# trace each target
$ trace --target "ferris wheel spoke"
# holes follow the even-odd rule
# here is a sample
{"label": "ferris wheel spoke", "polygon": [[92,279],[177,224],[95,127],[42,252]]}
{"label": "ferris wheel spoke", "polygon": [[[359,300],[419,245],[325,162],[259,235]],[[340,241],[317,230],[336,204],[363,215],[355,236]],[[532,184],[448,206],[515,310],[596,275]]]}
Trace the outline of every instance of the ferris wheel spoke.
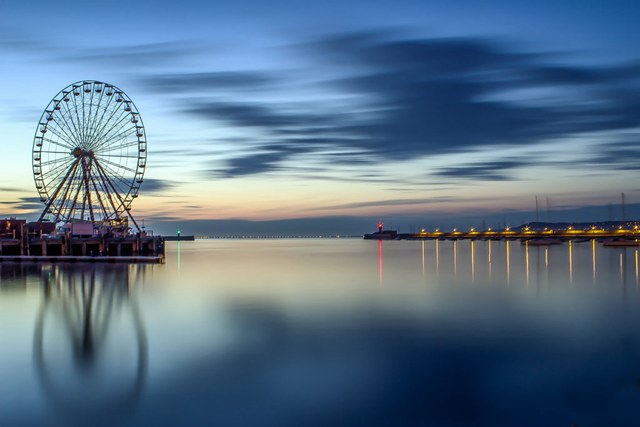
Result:
{"label": "ferris wheel spoke", "polygon": [[69,217],[72,217],[74,209],[75,209],[77,203],[78,197],[83,187],[81,177],[78,178],[80,178],[78,183],[77,184],[77,189],[74,196],[73,201],[69,210]]}
{"label": "ferris wheel spoke", "polygon": [[[61,176],[63,172],[65,167],[69,165],[67,164],[59,164],[45,172],[41,174],[41,179],[42,177],[43,181],[49,180],[49,184],[50,183],[54,180]],[[51,180],[48,179],[52,177],[54,178]],[[73,158],[70,159],[73,160]]]}
{"label": "ferris wheel spoke", "polygon": [[[59,134],[58,130],[52,127],[47,127],[48,132],[49,131],[59,138],[65,143],[67,148],[72,149],[74,145],[72,141],[67,141],[67,138],[60,133]],[[55,143],[54,140],[50,139],[47,138],[46,140],[50,142]],[[57,141],[58,145],[60,145],[60,141]],[[45,140],[46,139],[44,137],[43,140]]]}
{"label": "ferris wheel spoke", "polygon": [[118,193],[122,193],[123,197],[126,197],[130,191],[131,187],[131,182],[115,172],[107,163],[104,163],[104,159],[100,159],[101,162],[100,165],[103,170],[110,179],[110,183],[111,182],[117,187]]}
{"label": "ferris wheel spoke", "polygon": [[54,202],[65,182],[66,178],[68,178],[71,173],[77,168],[78,160],[77,158],[76,161],[69,168],[64,178],[59,186],[58,186],[53,194],[45,206],[45,208],[42,213],[40,217],[39,221],[41,221],[53,202]]}
{"label": "ferris wheel spoke", "polygon": [[[113,193],[115,193],[117,199],[121,204],[117,206],[123,206],[124,209],[124,203],[123,203],[118,191],[111,181],[110,181],[108,176],[106,172],[102,167],[98,161],[96,161],[97,170],[102,179],[102,184],[105,189],[107,193],[108,199],[117,215],[119,210],[115,203],[113,199]],[[112,190],[108,190],[110,186]]]}
{"label": "ferris wheel spoke", "polygon": [[[64,101],[64,105],[67,112],[67,116],[68,120],[71,124],[73,127],[73,133],[76,137],[75,142],[79,142],[78,138],[81,137],[80,132],[73,117],[73,112],[72,114],[71,109],[69,106],[69,101]],[[68,99],[66,98],[74,96],[72,91],[66,94],[64,99]]]}
{"label": "ferris wheel spoke", "polygon": [[137,141],[132,141],[128,143],[115,146],[115,145],[96,150],[93,151],[98,154],[107,155],[106,153],[132,147],[139,145],[139,141],[135,140]]}
{"label": "ferris wheel spoke", "polygon": [[98,200],[100,206],[103,212],[103,219],[106,219],[109,215],[101,197],[101,192],[104,191],[104,187],[102,191],[99,189],[93,174],[90,174],[90,179],[93,186],[94,187],[96,196]]}
{"label": "ferris wheel spoke", "polygon": [[75,115],[75,122],[77,126],[76,132],[78,137],[80,141],[85,138],[82,129],[82,125],[79,114],[77,101],[76,99],[78,95],[75,94],[76,87],[70,92],[70,98],[72,101],[73,107],[73,111],[69,111],[71,116]]}
{"label": "ferris wheel spoke", "polygon": [[[114,124],[118,123],[124,115],[126,118],[126,111],[120,108],[120,106],[117,102],[113,107],[107,119],[98,130],[92,137],[91,143],[92,147],[114,128]],[[117,116],[116,121],[111,121]]]}
{"label": "ferris wheel spoke", "polygon": [[67,138],[66,138],[72,145],[77,146],[78,144],[77,136],[69,123],[70,121],[73,125],[73,121],[70,119],[69,115],[61,111],[59,117],[56,117],[54,121],[56,123],[57,127]]}
{"label": "ferris wheel spoke", "polygon": [[[100,110],[100,105],[102,101],[104,91],[101,90],[96,104],[95,107],[95,114],[93,114],[93,117],[90,126],[91,131],[88,136],[89,140],[90,141],[91,141],[95,133],[98,119],[98,114]],[[93,98],[93,94],[92,92],[92,96]]]}
{"label": "ferris wheel spoke", "polygon": [[99,157],[104,158],[109,158],[107,159],[113,158],[126,158],[139,159],[140,157],[139,155],[135,155],[115,154],[103,154]]}
{"label": "ferris wheel spoke", "polygon": [[109,160],[103,157],[101,157],[101,161],[107,164],[117,168],[120,168],[135,174],[136,172],[136,170],[123,165],[120,165]]}
{"label": "ferris wheel spoke", "polygon": [[56,154],[60,154],[69,155],[69,151],[57,151],[45,150],[41,150],[37,152],[39,153]]}
{"label": "ferris wheel spoke", "polygon": [[[77,96],[74,89],[73,93],[73,97],[72,97],[74,105],[74,110],[77,119],[80,139],[81,141],[86,140],[86,136],[84,130],[84,123],[80,116],[80,109],[78,105],[78,98],[83,97],[83,93],[82,87],[78,87],[80,92]],[[83,115],[84,113],[84,107],[83,109]]]}
{"label": "ferris wheel spoke", "polygon": [[105,164],[101,165],[106,174],[112,178],[112,181],[119,191],[121,193],[126,197],[129,193],[131,189],[131,182],[114,173],[112,169],[107,165]]}
{"label": "ferris wheel spoke", "polygon": [[69,146],[61,143],[59,141],[53,140],[49,138],[43,138],[43,141],[45,141],[58,146],[61,147],[65,148],[70,151],[65,152],[68,154],[72,149],[73,148]]}
{"label": "ferris wheel spoke", "polygon": [[69,101],[65,104],[67,104],[67,111],[69,114],[69,119],[71,120],[71,124],[73,124],[74,133],[79,141],[82,139],[82,132],[80,126],[80,119],[78,115],[78,109],[77,104],[75,101],[74,88],[68,93]]}
{"label": "ferris wheel spoke", "polygon": [[80,89],[80,101],[82,117],[82,132],[84,136],[83,140],[86,140],[86,130],[87,132],[86,125],[86,105],[85,96],[84,85],[82,85]]}
{"label": "ferris wheel spoke", "polygon": [[45,161],[40,163],[40,167],[52,165],[57,163],[64,162],[66,163],[73,159],[67,156],[63,157],[61,157],[50,160]]}
{"label": "ferris wheel spoke", "polygon": [[60,216],[65,219],[71,218],[71,213],[69,209],[71,206],[71,201],[68,197],[72,194],[75,188],[75,183],[76,179],[74,178],[70,180],[65,190],[64,198],[63,198],[59,208]]}
{"label": "ferris wheel spoke", "polygon": [[106,142],[105,141],[113,139],[113,136],[119,134],[122,129],[128,124],[128,115],[123,110],[118,117],[113,123],[105,132],[101,133],[98,137],[93,140],[92,146],[95,148],[103,146]]}
{"label": "ferris wheel spoke", "polygon": [[134,218],[130,213],[129,210],[129,206],[125,204],[125,200],[122,198],[115,188],[115,187],[109,178],[104,172],[100,164],[96,159],[96,164],[101,171],[102,169],[103,175],[107,181],[107,182],[115,192],[123,208],[138,230],[140,231],[140,228]]}
{"label": "ferris wheel spoke", "polygon": [[81,214],[81,218],[84,218],[86,208],[88,207],[89,211],[89,217],[92,222],[94,221],[93,209],[92,205],[91,196],[89,176],[90,172],[91,164],[91,158],[88,159],[88,164],[81,160],[82,172],[83,190],[84,190],[82,207]]}
{"label": "ferris wheel spoke", "polygon": [[127,129],[121,131],[120,133],[112,135],[110,138],[100,142],[96,148],[99,150],[105,148],[110,147],[112,143],[118,143],[123,140],[127,139],[130,136],[134,135],[136,131],[134,126]]}
{"label": "ferris wheel spoke", "polygon": [[94,88],[90,88],[91,92],[90,91],[89,102],[89,107],[88,116],[86,120],[87,135],[90,135],[90,129],[91,131],[90,123],[92,120],[93,99],[94,94],[93,89]]}
{"label": "ferris wheel spoke", "polygon": [[[94,127],[94,130],[90,136],[90,141],[93,141],[98,134],[103,130],[103,120],[111,104],[112,99],[113,101],[113,96],[107,96],[108,99],[103,109],[99,119],[97,123]],[[105,88],[103,88],[102,94],[107,89]]]}
{"label": "ferris wheel spoke", "polygon": [[127,129],[121,128],[119,133],[113,133],[108,139],[104,139],[95,146],[94,151],[109,147],[113,145],[113,144],[117,144],[122,143],[123,140],[126,140],[135,133],[135,126]]}
{"label": "ferris wheel spoke", "polygon": [[[78,145],[77,142],[76,138],[73,137],[73,135],[66,131],[68,130],[60,124],[60,120],[56,117],[54,116],[52,123],[56,126],[48,126],[48,129],[53,129],[57,132],[58,130],[62,135],[63,133],[64,137],[60,137],[70,142],[70,144],[74,145]],[[60,115],[60,119],[64,119],[64,116]]]}

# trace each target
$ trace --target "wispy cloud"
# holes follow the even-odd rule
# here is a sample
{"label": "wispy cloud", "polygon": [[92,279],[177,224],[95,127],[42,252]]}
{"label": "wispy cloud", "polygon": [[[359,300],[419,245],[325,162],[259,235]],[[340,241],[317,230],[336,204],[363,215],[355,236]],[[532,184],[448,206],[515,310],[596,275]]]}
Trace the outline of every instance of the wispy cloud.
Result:
{"label": "wispy cloud", "polygon": [[[249,70],[154,74],[140,80],[148,90],[182,96],[176,109],[197,119],[227,126],[243,135],[249,128],[257,137],[250,148],[238,146],[238,155],[214,166],[218,176],[232,177],[283,170],[303,154],[315,153],[318,166],[330,171],[335,164],[350,164],[365,168],[380,162],[399,162],[449,153],[468,153],[480,150],[494,151],[496,159],[488,162],[441,168],[435,175],[486,180],[517,180],[517,169],[532,163],[503,157],[498,148],[531,146],[586,134],[605,135],[635,128],[640,114],[640,83],[637,63],[595,67],[577,63],[559,63],[555,56],[531,52],[484,38],[413,38],[390,32],[371,32],[334,35],[292,47],[301,58],[314,66],[302,79],[284,69],[277,78],[274,71]],[[271,95],[256,100],[253,95],[257,89]],[[608,161],[611,169],[619,165]]]}
{"label": "wispy cloud", "polygon": [[520,159],[508,159],[506,160],[498,160],[494,161],[478,162],[461,165],[450,166],[438,169],[433,173],[438,176],[460,179],[468,179],[490,181],[501,181],[514,179],[511,173],[516,169],[539,164],[535,161]]}

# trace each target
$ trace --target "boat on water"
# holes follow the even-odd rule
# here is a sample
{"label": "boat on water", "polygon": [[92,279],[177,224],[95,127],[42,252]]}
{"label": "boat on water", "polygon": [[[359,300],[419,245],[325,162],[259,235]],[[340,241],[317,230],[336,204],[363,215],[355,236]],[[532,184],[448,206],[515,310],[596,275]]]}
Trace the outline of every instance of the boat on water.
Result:
{"label": "boat on water", "polygon": [[640,242],[638,240],[624,239],[609,239],[611,240],[606,240],[603,242],[603,246],[614,247],[636,247],[640,246]]}

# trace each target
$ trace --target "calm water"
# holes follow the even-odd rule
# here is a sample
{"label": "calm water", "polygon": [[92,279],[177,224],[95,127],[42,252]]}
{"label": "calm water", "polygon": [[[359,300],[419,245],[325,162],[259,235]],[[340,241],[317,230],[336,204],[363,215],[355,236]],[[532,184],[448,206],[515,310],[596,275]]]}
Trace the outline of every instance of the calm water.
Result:
{"label": "calm water", "polygon": [[0,264],[0,426],[42,425],[339,426],[601,426],[640,425],[640,298],[637,249],[609,249],[589,242],[549,247],[526,247],[519,242],[377,241],[321,240],[210,240],[168,245],[166,265],[132,266],[101,266]]}

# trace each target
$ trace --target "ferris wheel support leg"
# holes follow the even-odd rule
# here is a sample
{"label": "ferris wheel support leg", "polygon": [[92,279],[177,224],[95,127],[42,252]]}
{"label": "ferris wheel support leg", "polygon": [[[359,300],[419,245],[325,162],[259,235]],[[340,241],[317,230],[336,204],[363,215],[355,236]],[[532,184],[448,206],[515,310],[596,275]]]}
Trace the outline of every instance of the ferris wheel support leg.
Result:
{"label": "ferris wheel support leg", "polygon": [[[82,161],[83,173],[83,178],[85,187],[85,191],[87,203],[89,209],[90,219],[93,224],[95,222],[92,202],[91,197],[90,184],[89,179],[91,175],[91,171],[92,161],[90,157],[87,165]],[[83,216],[84,214],[84,205],[83,207]]]}
{"label": "ferris wheel support leg", "polygon": [[60,184],[56,189],[56,190],[45,206],[43,211],[38,220],[38,221],[42,221],[53,203],[64,185],[66,183],[69,176],[77,167],[79,159],[76,159],[72,164],[62,180]]}
{"label": "ferris wheel support leg", "polygon": [[128,209],[128,207],[124,205],[124,202],[113,184],[98,161],[95,158],[95,163],[96,165],[102,172],[103,177],[105,178],[107,182],[111,187],[122,205],[138,231],[139,232],[141,232],[141,230],[134,218]]}

